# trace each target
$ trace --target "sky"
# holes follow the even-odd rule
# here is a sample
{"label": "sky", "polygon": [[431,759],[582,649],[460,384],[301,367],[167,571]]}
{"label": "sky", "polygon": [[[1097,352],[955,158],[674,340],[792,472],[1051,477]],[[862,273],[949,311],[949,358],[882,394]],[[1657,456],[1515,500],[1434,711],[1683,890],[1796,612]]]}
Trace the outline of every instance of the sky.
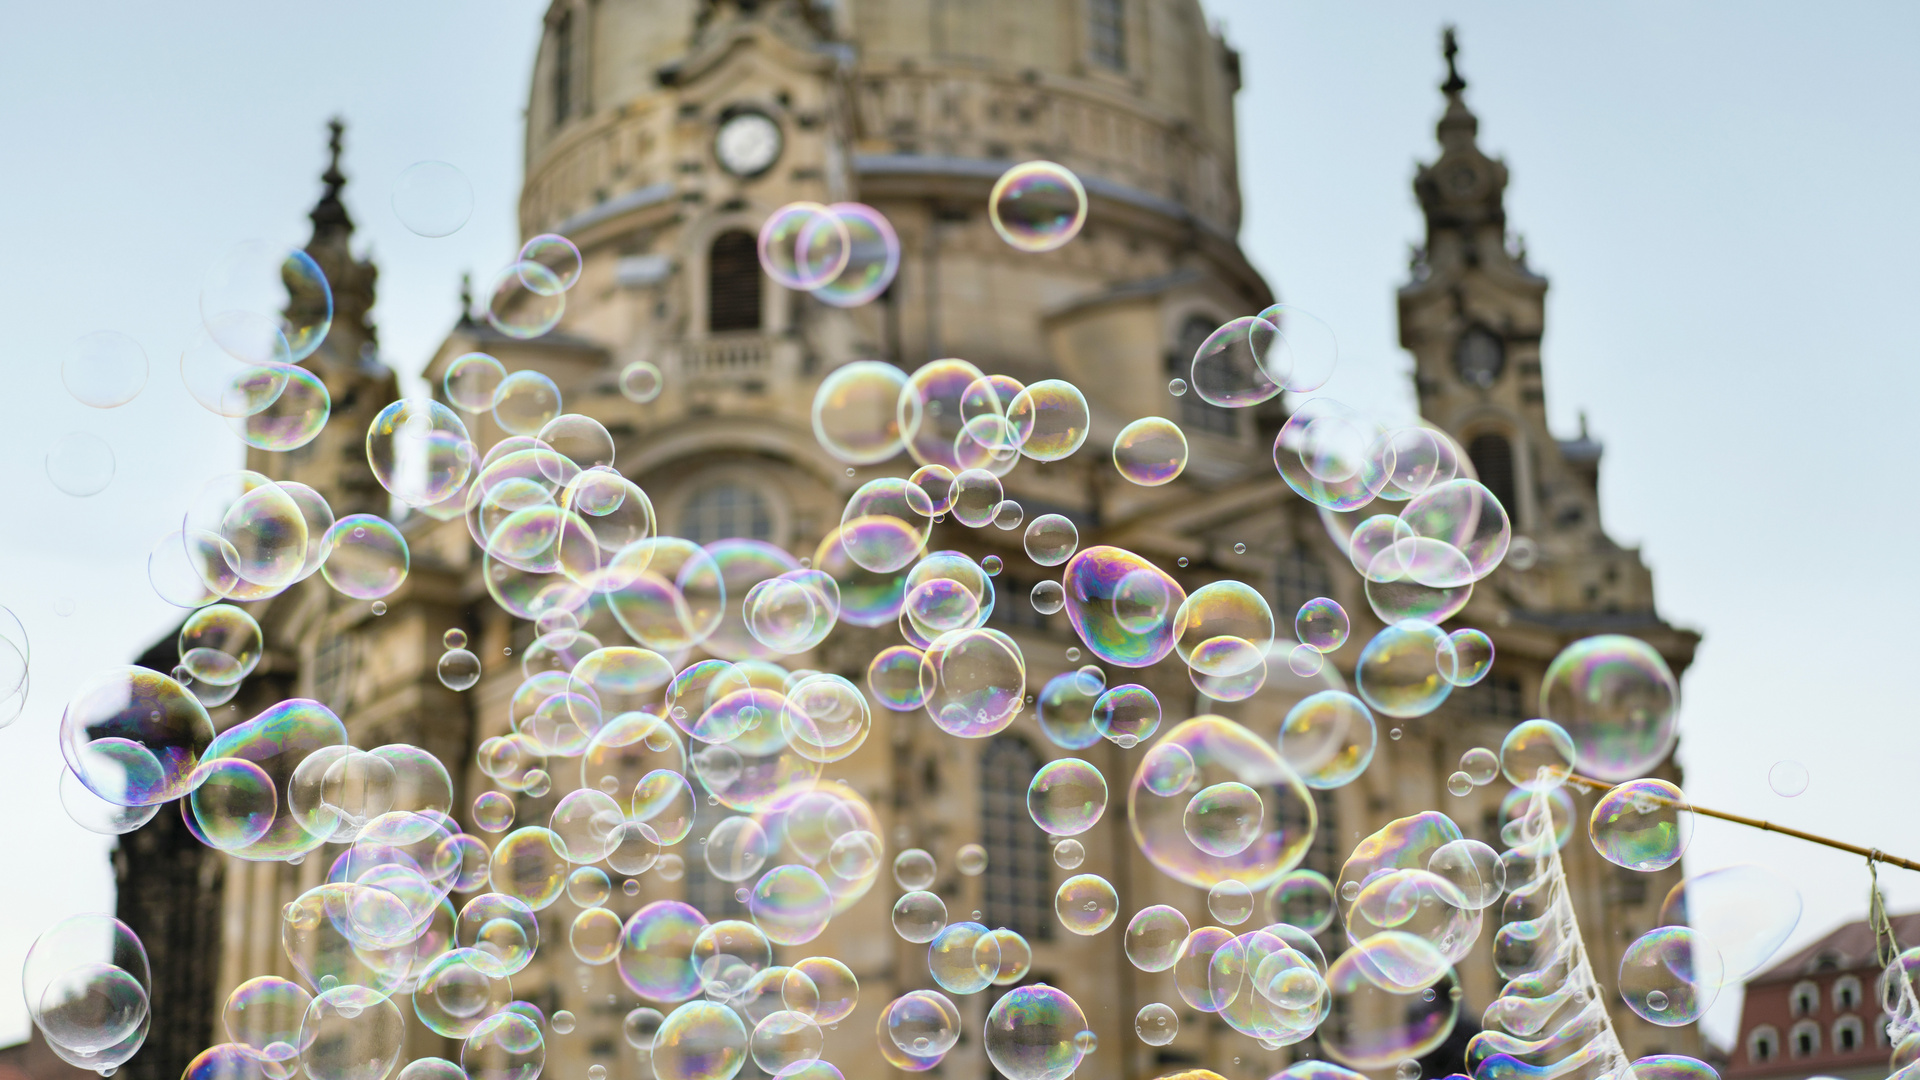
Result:
{"label": "sky", "polygon": [[[1705,635],[1683,687],[1681,760],[1694,801],[1920,857],[1907,817],[1920,731],[1910,722],[1916,513],[1889,485],[1908,456],[1916,383],[1907,313],[1920,289],[1920,221],[1911,194],[1920,148],[1909,132],[1920,98],[1920,10],[1890,3],[1807,8],[1777,3],[1542,5],[1513,2],[1344,5],[1207,0],[1243,60],[1239,112],[1246,248],[1282,297],[1325,318],[1342,335],[1343,367],[1325,392],[1394,419],[1412,414],[1408,359],[1395,344],[1393,296],[1422,225],[1409,186],[1416,162],[1433,156],[1441,24],[1456,23],[1482,146],[1509,163],[1508,218],[1552,284],[1543,359],[1550,417],[1569,436],[1582,412],[1607,449],[1600,490],[1607,529],[1653,566],[1662,614]],[[56,731],[62,703],[89,673],[135,656],[180,619],[146,587],[144,557],[204,479],[239,462],[239,442],[186,396],[176,373],[205,269],[236,241],[304,242],[330,115],[346,117],[347,204],[381,270],[376,315],[384,359],[411,377],[455,318],[460,273],[484,279],[513,256],[525,87],[543,1],[384,4],[347,0],[320,17],[288,5],[31,5],[16,13],[0,52],[0,113],[13,167],[0,171],[0,219],[12,256],[0,264],[8,333],[0,342],[0,459],[12,505],[0,519],[0,602],[19,614],[33,642],[33,687],[25,713],[0,735],[12,777],[0,790],[0,1045],[27,1033],[14,972],[37,930],[74,911],[111,910],[110,840],[79,830],[58,808]],[[1867,875],[1859,857],[1706,821],[1687,855],[1691,872],[1754,861],[1785,871],[1805,897],[1797,943],[1864,913]],[[88,410],[62,392],[58,366],[76,336],[111,328],[142,342],[151,366],[147,391],[119,410]],[[403,229],[387,202],[396,176],[422,159],[454,163],[475,188],[474,217],[453,236],[429,241]],[[43,472],[47,446],[76,430],[102,436],[117,454],[113,484],[89,500],[58,493]],[[1804,763],[1812,783],[1793,800],[1770,791],[1766,772],[1780,759]],[[1896,910],[1920,910],[1920,874],[1888,869],[1881,879]],[[1712,1033],[1732,1026],[1731,993],[1710,1018]]]}

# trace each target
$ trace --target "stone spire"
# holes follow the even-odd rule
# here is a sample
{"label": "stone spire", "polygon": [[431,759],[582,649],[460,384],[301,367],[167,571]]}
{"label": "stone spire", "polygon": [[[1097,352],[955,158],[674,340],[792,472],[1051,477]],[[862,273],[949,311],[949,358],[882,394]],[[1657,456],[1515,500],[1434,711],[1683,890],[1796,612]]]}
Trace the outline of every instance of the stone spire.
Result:
{"label": "stone spire", "polygon": [[1448,26],[1443,33],[1443,53],[1447,66],[1447,78],[1439,87],[1447,99],[1445,110],[1435,129],[1442,154],[1433,164],[1420,168],[1414,186],[1429,224],[1428,250],[1433,249],[1434,233],[1448,229],[1473,234],[1486,225],[1493,228],[1496,238],[1504,236],[1503,192],[1508,179],[1505,165],[1483,153],[1476,143],[1478,121],[1463,99],[1467,84],[1458,67],[1459,48],[1454,27]]}
{"label": "stone spire", "polygon": [[341,168],[345,124],[339,116],[329,120],[328,163],[320,178],[324,186],[321,196],[308,215],[314,228],[305,249],[323,271],[332,289],[335,309],[329,341],[342,347],[332,351],[343,360],[357,365],[363,345],[377,345],[376,332],[369,317],[374,302],[377,268],[368,260],[356,258],[349,247],[355,227],[341,196],[347,180]]}

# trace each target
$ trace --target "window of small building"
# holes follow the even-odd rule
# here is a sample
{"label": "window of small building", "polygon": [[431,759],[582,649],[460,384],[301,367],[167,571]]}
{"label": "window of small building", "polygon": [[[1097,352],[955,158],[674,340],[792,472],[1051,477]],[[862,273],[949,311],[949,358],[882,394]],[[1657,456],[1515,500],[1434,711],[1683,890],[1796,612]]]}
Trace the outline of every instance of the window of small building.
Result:
{"label": "window of small building", "polygon": [[1832,989],[1833,1004],[1836,1011],[1849,1011],[1857,1007],[1863,998],[1861,984],[1857,976],[1845,975],[1836,980]]}
{"label": "window of small building", "polygon": [[1764,1025],[1755,1028],[1749,1033],[1747,1041],[1747,1051],[1750,1062],[1758,1064],[1773,1061],[1779,1054],[1778,1032],[1772,1027]]}
{"label": "window of small building", "polygon": [[1819,1052],[1821,1043],[1821,1027],[1813,1020],[1803,1020],[1794,1025],[1789,1034],[1788,1044],[1791,1055],[1796,1058],[1811,1056]]}
{"label": "window of small building", "polygon": [[708,330],[714,332],[758,331],[761,326],[762,274],[758,259],[756,237],[742,229],[719,234],[710,248],[708,270]]}
{"label": "window of small building", "polygon": [[1515,469],[1511,442],[1504,434],[1485,433],[1473,437],[1466,449],[1482,484],[1488,488],[1512,517],[1517,513]]}
{"label": "window of small building", "polygon": [[679,534],[683,538],[701,545],[724,539],[740,538],[770,541],[773,537],[775,519],[772,508],[766,496],[753,488],[738,484],[722,482],[703,486],[687,500],[682,510]]}
{"label": "window of small building", "polygon": [[1854,1016],[1844,1016],[1833,1024],[1832,1035],[1835,1051],[1841,1053],[1849,1053],[1862,1048],[1865,1044],[1864,1035],[1864,1027],[1860,1019]]}
{"label": "window of small building", "polygon": [[1124,0],[1088,0],[1090,48],[1092,59],[1101,66],[1123,72],[1127,67]]}
{"label": "window of small building", "polygon": [[1820,995],[1818,986],[1813,981],[1801,981],[1794,986],[1791,993],[1791,1001],[1792,1015],[1796,1017],[1808,1016],[1819,1009]]}
{"label": "window of small building", "polygon": [[1001,734],[989,741],[980,754],[981,836],[988,860],[983,876],[985,921],[988,926],[1009,928],[1031,939],[1050,940],[1053,922],[1050,849],[1045,834],[1034,828],[1027,806],[1027,792],[1042,761],[1026,739]]}

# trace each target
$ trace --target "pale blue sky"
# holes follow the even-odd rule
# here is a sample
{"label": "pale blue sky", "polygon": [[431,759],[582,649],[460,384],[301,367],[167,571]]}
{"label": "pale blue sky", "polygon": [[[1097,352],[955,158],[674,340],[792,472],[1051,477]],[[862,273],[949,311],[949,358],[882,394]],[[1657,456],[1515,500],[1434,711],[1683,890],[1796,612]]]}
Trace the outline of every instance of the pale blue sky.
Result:
{"label": "pale blue sky", "polygon": [[[1908,814],[1920,733],[1910,721],[1915,517],[1901,483],[1916,388],[1908,314],[1920,284],[1914,117],[1920,102],[1920,10],[1903,5],[1669,4],[1385,3],[1350,5],[1208,0],[1243,56],[1242,153],[1247,248],[1284,297],[1325,317],[1343,336],[1346,366],[1328,392],[1392,415],[1412,409],[1392,322],[1393,294],[1421,225],[1408,187],[1415,161],[1432,155],[1440,24],[1457,22],[1483,145],[1509,161],[1509,218],[1553,283],[1544,353],[1549,406],[1563,434],[1583,408],[1608,448],[1601,493],[1609,529],[1654,566],[1663,612],[1707,637],[1685,687],[1682,757],[1696,800],[1920,856]],[[71,826],[57,807],[54,732],[66,693],[91,669],[123,661],[178,618],[145,588],[143,556],[201,478],[238,460],[237,441],[181,391],[174,359],[195,323],[196,282],[220,251],[246,237],[304,240],[329,114],[348,117],[348,203],[381,267],[379,325],[388,362],[416,372],[453,318],[459,271],[484,276],[512,255],[524,85],[543,2],[502,0],[436,5],[347,2],[316,9],[229,3],[33,5],[14,13],[0,53],[0,111],[11,155],[0,179],[6,338],[0,341],[0,470],[16,479],[0,530],[0,602],[16,608],[34,636],[35,688],[26,716],[0,734],[12,777],[1,789],[0,1044],[26,1033],[14,972],[34,932],[65,914],[112,904],[104,841]],[[1807,894],[1803,936],[1862,913],[1866,878],[1858,859],[1728,827],[1702,827],[1690,860],[1697,870],[1748,859],[1786,868]],[[76,335],[117,328],[146,345],[153,376],[140,400],[109,413],[82,408],[60,390],[57,362]],[[432,157],[458,164],[476,188],[474,220],[446,240],[415,238],[393,219],[385,194],[405,166]],[[40,456],[56,437],[78,429],[103,435],[120,456],[115,484],[91,500],[71,500],[46,484]],[[1813,786],[1794,801],[1772,795],[1764,775],[1780,757],[1806,763]],[[1897,908],[1920,908],[1920,874],[1884,874]]]}

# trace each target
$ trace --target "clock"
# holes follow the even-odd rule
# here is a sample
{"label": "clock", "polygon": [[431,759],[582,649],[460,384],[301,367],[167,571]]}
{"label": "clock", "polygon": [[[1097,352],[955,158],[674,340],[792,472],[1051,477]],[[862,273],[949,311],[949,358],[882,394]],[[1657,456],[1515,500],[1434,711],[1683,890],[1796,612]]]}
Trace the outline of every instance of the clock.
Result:
{"label": "clock", "polygon": [[720,123],[714,139],[714,154],[721,167],[731,174],[743,178],[758,176],[770,169],[780,156],[783,145],[783,136],[779,125],[770,117],[758,111],[738,111]]}
{"label": "clock", "polygon": [[1491,388],[1503,372],[1505,359],[1503,342],[1485,327],[1476,325],[1467,330],[1457,342],[1454,353],[1454,362],[1460,378],[1468,384],[1483,390]]}

